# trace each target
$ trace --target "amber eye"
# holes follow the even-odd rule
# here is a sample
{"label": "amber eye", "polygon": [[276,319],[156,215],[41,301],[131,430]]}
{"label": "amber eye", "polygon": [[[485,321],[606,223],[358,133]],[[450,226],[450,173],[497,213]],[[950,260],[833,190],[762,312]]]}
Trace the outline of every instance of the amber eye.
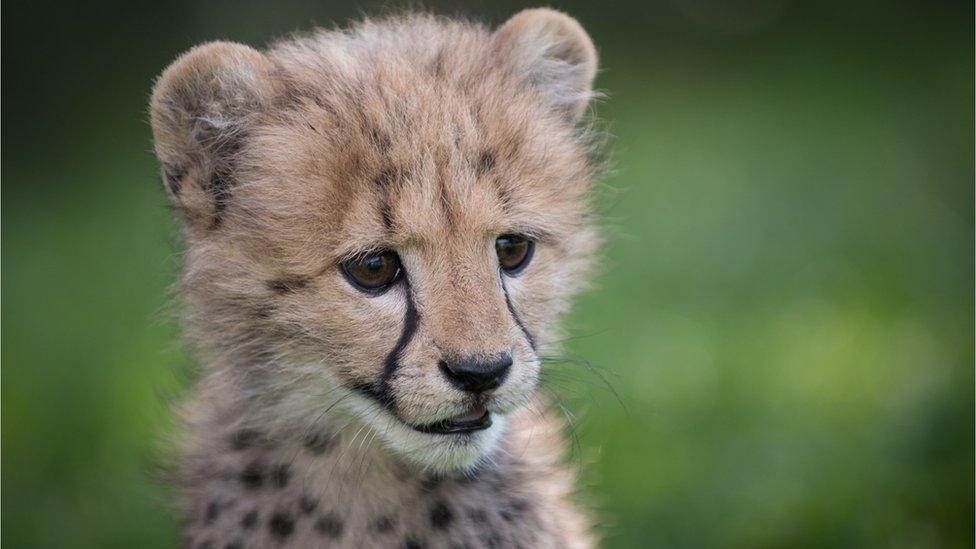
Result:
{"label": "amber eye", "polygon": [[534,242],[523,236],[510,234],[499,236],[495,242],[495,246],[501,268],[507,273],[513,275],[524,269],[531,259],[534,249]]}
{"label": "amber eye", "polygon": [[400,278],[402,270],[399,258],[394,251],[382,251],[343,262],[340,266],[342,271],[348,280],[358,289],[367,293],[374,294],[381,293]]}

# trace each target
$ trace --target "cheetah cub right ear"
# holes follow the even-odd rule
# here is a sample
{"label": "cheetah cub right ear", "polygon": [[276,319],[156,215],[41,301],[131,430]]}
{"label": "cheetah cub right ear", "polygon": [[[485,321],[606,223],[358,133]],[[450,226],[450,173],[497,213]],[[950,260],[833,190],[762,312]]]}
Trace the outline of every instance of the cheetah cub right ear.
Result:
{"label": "cheetah cub right ear", "polygon": [[273,66],[265,55],[248,46],[227,42],[213,42],[195,47],[172,63],[159,78],[153,91],[150,108],[156,155],[160,161],[166,188],[177,210],[190,229],[205,229],[219,224],[233,175],[233,166],[242,138],[256,118],[267,111],[275,95],[274,79],[269,77]]}
{"label": "cheetah cub right ear", "polygon": [[592,86],[597,71],[597,53],[589,36],[577,21],[566,14],[550,9],[526,9],[511,18],[495,32],[495,39],[500,55],[526,83],[540,91],[554,108],[563,110],[573,123],[578,120],[593,95]]}

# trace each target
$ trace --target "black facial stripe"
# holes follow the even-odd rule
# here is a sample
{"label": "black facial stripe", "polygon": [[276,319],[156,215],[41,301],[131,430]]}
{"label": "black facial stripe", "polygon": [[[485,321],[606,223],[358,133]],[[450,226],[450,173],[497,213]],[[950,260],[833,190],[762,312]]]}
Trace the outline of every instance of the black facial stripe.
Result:
{"label": "black facial stripe", "polygon": [[305,287],[311,281],[308,277],[300,275],[287,275],[280,278],[268,281],[267,286],[270,290],[279,295],[283,295]]}
{"label": "black facial stripe", "polygon": [[419,324],[419,315],[412,296],[409,281],[405,276],[403,280],[407,302],[407,309],[405,313],[403,330],[395,346],[386,357],[384,365],[384,370],[379,381],[372,387],[359,386],[358,389],[372,396],[389,409],[395,411],[395,403],[389,389],[389,383],[399,365],[400,356],[404,349],[410,342]]}
{"label": "black facial stripe", "polygon": [[[525,326],[520,316],[514,307],[504,282],[504,278],[502,278],[502,287],[507,307],[517,325],[522,331],[530,345],[533,351],[536,351],[536,345],[533,337]],[[503,273],[501,277],[505,277]]]}

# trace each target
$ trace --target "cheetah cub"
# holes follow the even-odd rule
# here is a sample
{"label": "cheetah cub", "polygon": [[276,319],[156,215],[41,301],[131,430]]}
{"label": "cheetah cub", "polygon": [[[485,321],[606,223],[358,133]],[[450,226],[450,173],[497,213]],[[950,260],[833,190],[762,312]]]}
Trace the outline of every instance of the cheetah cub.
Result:
{"label": "cheetah cub", "polygon": [[577,21],[554,10],[521,11],[497,29],[426,15],[405,15],[287,39],[263,51],[226,41],[204,44],[179,57],[158,79],[150,101],[154,142],[166,189],[181,222],[186,256],[180,284],[185,331],[204,365],[202,379],[180,413],[188,428],[179,445],[176,481],[185,544],[194,547],[587,547],[593,544],[587,518],[571,503],[572,477],[561,463],[561,427],[535,393],[544,356],[556,352],[559,319],[583,282],[597,239],[586,197],[597,173],[584,116],[596,70],[596,51]]}

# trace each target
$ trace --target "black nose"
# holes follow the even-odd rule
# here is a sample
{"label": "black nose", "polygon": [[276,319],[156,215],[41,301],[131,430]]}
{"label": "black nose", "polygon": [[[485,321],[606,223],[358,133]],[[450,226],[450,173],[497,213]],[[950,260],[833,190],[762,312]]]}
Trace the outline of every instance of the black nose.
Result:
{"label": "black nose", "polygon": [[510,354],[506,353],[492,358],[467,358],[452,362],[440,361],[440,368],[451,382],[460,389],[469,392],[478,393],[497,388],[504,380],[513,362]]}

